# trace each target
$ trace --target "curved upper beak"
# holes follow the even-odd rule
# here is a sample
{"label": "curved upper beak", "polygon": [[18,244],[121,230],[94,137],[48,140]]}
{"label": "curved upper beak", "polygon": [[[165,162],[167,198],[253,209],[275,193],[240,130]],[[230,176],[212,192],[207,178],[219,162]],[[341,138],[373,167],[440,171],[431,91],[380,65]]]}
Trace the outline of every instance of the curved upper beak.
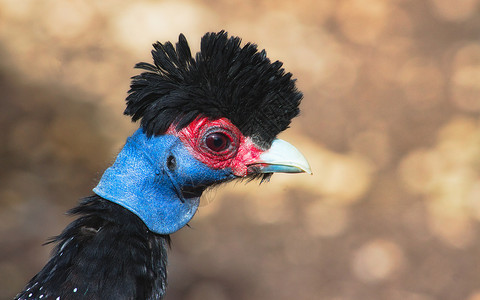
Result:
{"label": "curved upper beak", "polygon": [[271,145],[270,149],[261,154],[258,161],[249,165],[249,170],[255,173],[307,173],[312,174],[311,168],[305,157],[300,152],[300,151],[291,144],[281,139],[275,139]]}

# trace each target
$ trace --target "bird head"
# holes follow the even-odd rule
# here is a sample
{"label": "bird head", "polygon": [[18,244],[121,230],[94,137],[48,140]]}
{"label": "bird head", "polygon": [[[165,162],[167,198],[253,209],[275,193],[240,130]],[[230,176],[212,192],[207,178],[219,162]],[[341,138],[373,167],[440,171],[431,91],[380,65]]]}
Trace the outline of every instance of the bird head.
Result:
{"label": "bird head", "polygon": [[171,43],[155,43],[152,52],[154,64],[140,63],[135,66],[146,71],[133,77],[127,101],[126,114],[131,116],[133,121],[141,120],[141,126],[128,140],[113,165],[106,170],[94,192],[104,198],[123,206],[137,215],[151,231],[161,234],[173,233],[187,224],[196,212],[202,191],[215,185],[240,178],[267,178],[275,172],[296,173],[311,172],[307,161],[294,146],[275,137],[288,127],[292,118],[298,115],[302,95],[296,88],[291,73],[285,73],[280,62],[271,62],[264,51],[258,51],[256,45],[248,43],[242,47],[239,37],[230,37],[222,31],[218,33],[208,33],[201,39],[201,49],[193,59],[188,43],[182,34],[174,47]]}

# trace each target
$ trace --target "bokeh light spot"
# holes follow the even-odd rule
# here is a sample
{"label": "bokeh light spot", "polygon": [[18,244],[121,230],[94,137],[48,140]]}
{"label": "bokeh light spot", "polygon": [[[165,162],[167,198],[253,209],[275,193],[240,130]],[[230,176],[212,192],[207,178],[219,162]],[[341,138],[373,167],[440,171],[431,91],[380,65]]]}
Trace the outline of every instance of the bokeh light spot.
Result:
{"label": "bokeh light spot", "polygon": [[458,49],[453,60],[452,91],[452,101],[457,107],[463,110],[473,112],[480,112],[480,85],[478,84],[480,81],[480,43],[473,43],[464,45]]}
{"label": "bokeh light spot", "polygon": [[361,280],[368,283],[373,283],[385,280],[394,274],[399,268],[403,259],[403,254],[401,248],[396,244],[390,241],[379,239],[375,240],[372,240],[362,245],[354,254],[352,264],[352,268],[355,275]]}

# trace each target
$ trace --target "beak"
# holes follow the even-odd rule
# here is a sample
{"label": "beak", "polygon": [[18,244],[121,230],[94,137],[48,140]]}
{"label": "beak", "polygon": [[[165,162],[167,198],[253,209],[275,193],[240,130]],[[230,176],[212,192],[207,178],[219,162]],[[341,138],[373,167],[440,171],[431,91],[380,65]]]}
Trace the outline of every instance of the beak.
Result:
{"label": "beak", "polygon": [[275,139],[270,149],[261,154],[258,161],[253,164],[249,165],[249,170],[253,173],[302,173],[304,172],[312,174],[310,166],[305,157],[301,154],[299,150],[289,143],[280,139]]}

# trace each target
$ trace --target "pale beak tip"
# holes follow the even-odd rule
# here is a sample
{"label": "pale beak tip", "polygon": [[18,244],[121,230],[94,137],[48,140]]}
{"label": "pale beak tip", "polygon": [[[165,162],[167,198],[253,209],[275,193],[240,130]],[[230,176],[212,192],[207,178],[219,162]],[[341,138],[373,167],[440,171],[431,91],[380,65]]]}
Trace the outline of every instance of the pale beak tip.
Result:
{"label": "pale beak tip", "polygon": [[308,175],[313,175],[313,173],[311,169],[310,168],[309,166],[305,171],[305,173],[310,174]]}
{"label": "pale beak tip", "polygon": [[313,175],[313,173],[310,166],[306,160],[305,163],[306,161],[306,165],[302,166],[301,169],[302,169],[304,173],[306,173],[310,175]]}
{"label": "pale beak tip", "polygon": [[260,172],[267,173],[275,173],[279,172],[286,173],[306,173],[313,175],[309,164],[305,157],[291,144],[283,140],[275,139],[272,144],[271,148],[260,156],[261,162],[267,166],[263,166]]}

